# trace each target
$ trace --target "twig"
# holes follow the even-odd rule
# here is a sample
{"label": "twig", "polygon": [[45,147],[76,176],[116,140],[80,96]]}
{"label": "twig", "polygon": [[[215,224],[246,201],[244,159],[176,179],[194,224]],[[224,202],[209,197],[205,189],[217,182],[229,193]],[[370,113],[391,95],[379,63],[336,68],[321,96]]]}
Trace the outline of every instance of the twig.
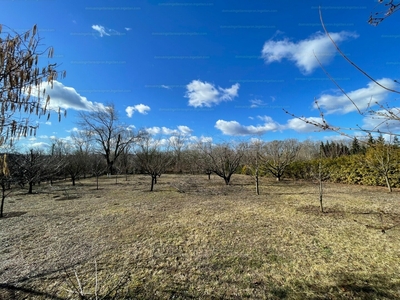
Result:
{"label": "twig", "polygon": [[321,8],[319,8],[320,20],[323,28],[326,34],[333,44],[342,57],[347,61],[354,67],[364,75],[379,86],[386,90],[396,93],[400,94],[400,91],[395,90],[387,87],[381,84],[367,73],[346,56],[338,46],[329,33],[326,28],[322,17],[322,13]]}

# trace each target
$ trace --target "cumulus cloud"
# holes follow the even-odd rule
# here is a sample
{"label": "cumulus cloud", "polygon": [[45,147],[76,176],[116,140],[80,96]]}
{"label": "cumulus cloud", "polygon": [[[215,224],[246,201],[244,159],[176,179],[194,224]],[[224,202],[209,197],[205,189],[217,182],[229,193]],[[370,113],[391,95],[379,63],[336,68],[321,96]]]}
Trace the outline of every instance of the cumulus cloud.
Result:
{"label": "cumulus cloud", "polygon": [[181,125],[177,127],[180,132],[187,135],[191,134],[194,131],[191,129],[187,126],[186,126]]}
{"label": "cumulus cloud", "polygon": [[312,124],[323,124],[322,118],[318,117],[308,117],[310,118],[305,118],[305,120],[304,121],[296,118],[288,120],[287,124],[285,128],[294,130],[298,132],[305,133],[310,132],[314,132],[319,130],[319,128]]}
{"label": "cumulus cloud", "polygon": [[300,133],[314,132],[319,130],[319,128],[311,124],[310,123],[319,124],[323,123],[321,117],[310,117],[305,119],[308,123],[296,118],[288,120],[286,124],[280,124],[268,116],[260,116],[256,117],[261,120],[262,120],[263,124],[245,126],[236,121],[232,121],[218,120],[215,125],[215,128],[219,129],[223,134],[233,136],[243,136],[262,135],[268,132],[272,132],[285,130],[290,129],[294,130]]}
{"label": "cumulus cloud", "polygon": [[104,26],[98,25],[92,25],[92,29],[93,29],[99,33],[100,37],[106,36],[110,36],[110,34],[106,32],[106,30]]}
{"label": "cumulus cloud", "polygon": [[[58,110],[58,108],[66,109],[83,110],[91,110],[95,108],[104,108],[104,104],[88,101],[86,97],[80,95],[74,88],[65,86],[61,83],[55,80],[54,79],[52,88],[50,83],[44,82],[41,84],[40,91],[46,90],[45,97],[50,96],[50,104],[48,108],[55,110]],[[31,95],[37,95],[39,91],[36,87],[32,87]]]}
{"label": "cumulus cloud", "polygon": [[[316,100],[320,108],[326,110],[327,114],[336,113],[345,114],[350,112],[357,111],[356,105],[358,109],[362,111],[368,108],[369,105],[373,105],[377,102],[379,103],[383,101],[391,92],[384,89],[379,86],[373,82],[368,83],[366,88],[362,88],[346,93],[354,103],[355,105],[342,93],[339,93],[335,95],[324,94],[317,99]],[[386,78],[381,79],[376,81],[386,87],[394,89],[396,83],[392,79]],[[315,104],[314,103],[314,108],[317,108]]]}
{"label": "cumulus cloud", "polygon": [[152,128],[147,128],[145,129],[148,133],[152,135],[156,135],[159,134],[161,130],[160,127],[150,127]]}
{"label": "cumulus cloud", "polygon": [[135,111],[137,111],[141,114],[146,114],[151,110],[149,106],[142,104],[137,104],[139,105],[132,106],[128,106],[125,110],[127,114],[127,115],[130,119],[133,115]]}
{"label": "cumulus cloud", "polygon": [[175,129],[171,129],[166,127],[161,127],[161,130],[162,134],[169,135],[175,134],[179,132]]}
{"label": "cumulus cloud", "polygon": [[199,80],[194,80],[186,86],[187,90],[185,97],[189,99],[188,105],[195,107],[210,107],[218,104],[224,101],[230,101],[234,98],[238,96],[239,84],[237,83],[233,85],[229,88],[224,88],[218,87],[217,89],[214,85],[207,82],[203,82]]}
{"label": "cumulus cloud", "polygon": [[[315,54],[323,65],[330,62],[335,55],[336,51],[332,43],[326,34],[321,32],[318,32],[306,39],[295,42],[292,41],[287,38],[278,41],[270,40],[265,43],[262,50],[262,56],[267,64],[275,62],[280,62],[284,59],[287,59],[295,63],[295,64],[303,74],[310,74],[315,68],[319,67],[318,62],[314,55]],[[356,34],[344,31],[336,33],[330,33],[331,36],[337,44],[350,38],[357,38]]]}
{"label": "cumulus cloud", "polygon": [[47,143],[43,142],[35,142],[37,143],[33,143],[29,144],[29,148],[36,149],[46,149],[50,147],[51,146]]}
{"label": "cumulus cloud", "polygon": [[173,135],[182,134],[189,135],[194,131],[187,126],[181,125],[176,127],[179,129],[173,129],[166,127],[154,127],[146,128],[145,130],[150,134],[155,135],[159,134],[168,135]]}
{"label": "cumulus cloud", "polygon": [[237,136],[256,135],[260,135],[264,134],[269,131],[275,131],[283,129],[283,127],[269,117],[265,116],[260,118],[264,121],[264,124],[255,126],[253,125],[245,126],[236,121],[232,121],[218,120],[215,125],[215,128],[219,129],[222,133],[226,135]]}
{"label": "cumulus cloud", "polygon": [[188,139],[192,142],[192,145],[199,143],[197,142],[206,143],[212,143],[213,140],[212,137],[202,136],[198,137],[196,136],[192,136]]}

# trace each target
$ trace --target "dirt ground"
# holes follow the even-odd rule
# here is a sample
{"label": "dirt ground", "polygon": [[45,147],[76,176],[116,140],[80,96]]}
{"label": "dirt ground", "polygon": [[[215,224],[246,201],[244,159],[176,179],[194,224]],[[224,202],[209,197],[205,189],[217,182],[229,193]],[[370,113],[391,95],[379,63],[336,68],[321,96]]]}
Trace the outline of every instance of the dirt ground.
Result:
{"label": "dirt ground", "polygon": [[127,177],[101,178],[98,191],[94,177],[79,181],[74,188],[69,181],[36,186],[34,195],[27,195],[25,190],[15,189],[5,201],[5,217],[0,220],[0,299],[254,299],[400,299],[400,190],[389,193],[383,188],[326,184],[324,198],[326,213],[320,213],[317,183],[289,181],[276,182],[267,178],[261,179],[260,195],[256,195],[252,178],[242,175],[234,175],[230,186],[226,186],[221,178],[214,176],[209,181],[206,175],[162,175],[153,192],[149,192],[151,178],[141,174]]}

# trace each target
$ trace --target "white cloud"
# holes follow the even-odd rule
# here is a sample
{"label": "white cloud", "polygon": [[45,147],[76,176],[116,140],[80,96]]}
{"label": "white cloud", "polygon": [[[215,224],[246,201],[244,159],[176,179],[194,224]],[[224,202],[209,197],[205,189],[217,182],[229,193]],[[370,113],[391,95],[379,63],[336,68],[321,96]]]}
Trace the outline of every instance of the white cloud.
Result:
{"label": "white cloud", "polygon": [[132,30],[132,28],[126,27],[125,26],[125,30],[128,31]]}
{"label": "white cloud", "polygon": [[188,105],[195,107],[210,107],[218,104],[224,101],[231,101],[233,98],[238,96],[239,83],[233,85],[229,88],[224,89],[220,87],[217,88],[213,85],[207,82],[203,82],[199,80],[194,80],[186,86],[187,90],[185,97],[189,99]]}
{"label": "white cloud", "polygon": [[[83,110],[91,110],[95,108],[104,108],[104,104],[88,101],[86,97],[80,95],[74,88],[65,86],[61,83],[55,80],[53,82],[53,88],[48,82],[43,82],[40,88],[40,91],[46,90],[45,99],[48,94],[51,98],[49,108],[54,110],[58,110],[58,108],[66,109]],[[31,95],[37,95],[39,90],[35,87],[32,87]]]}
{"label": "white cloud", "polygon": [[223,134],[227,135],[236,136],[255,135],[259,135],[264,134],[269,131],[275,131],[283,129],[283,127],[269,117],[265,116],[260,118],[264,121],[263,125],[252,126],[254,125],[245,126],[236,121],[230,121],[218,120],[215,125],[215,128],[221,130]]}
{"label": "white cloud", "polygon": [[[230,121],[218,120],[215,125],[215,128],[221,130],[223,134],[233,136],[237,136],[260,135],[264,134],[268,132],[283,131],[281,130],[291,129],[301,133],[312,132],[319,131],[319,128],[311,124],[296,118],[288,120],[287,124],[283,125],[278,123],[268,116],[257,116],[258,119],[262,120],[263,124],[245,126],[236,121]],[[304,119],[307,121],[313,123],[317,123],[322,124],[322,119],[318,117],[310,117]]]}
{"label": "white cloud", "polygon": [[208,137],[204,136],[199,137],[195,136],[191,136],[190,139],[190,141],[194,144],[195,144],[199,142],[204,143],[211,143],[213,141],[212,137]]}
{"label": "white cloud", "polygon": [[[319,67],[318,62],[314,55],[315,54],[323,65],[330,62],[337,52],[331,41],[325,33],[318,32],[308,38],[297,42],[293,42],[286,38],[278,41],[270,40],[265,43],[262,50],[262,56],[267,64],[274,62],[279,62],[285,58],[291,61],[293,61],[303,74],[310,74],[315,68]],[[330,33],[330,34],[334,41],[338,44],[343,41],[350,38],[357,38],[356,34],[344,31],[336,33]]]}
{"label": "white cloud", "polygon": [[178,125],[178,130],[182,133],[188,135],[192,133],[194,131],[187,126],[180,125],[179,127]]}
{"label": "white cloud", "polygon": [[149,134],[154,135],[159,134],[161,131],[160,127],[150,127],[152,128],[147,128],[145,129]]}
{"label": "white cloud", "polygon": [[194,131],[187,126],[181,125],[176,127],[179,129],[173,129],[165,127],[156,127],[146,128],[145,130],[149,133],[153,135],[161,134],[166,135],[176,135],[182,133],[188,135],[189,135]]}
{"label": "white cloud", "polygon": [[265,105],[265,104],[262,100],[258,99],[252,99],[254,100],[250,100],[251,106],[251,108],[255,108],[260,106],[261,105]]}
{"label": "white cloud", "polygon": [[45,124],[51,126],[52,125],[51,121],[46,121]]}
{"label": "white cloud", "polygon": [[[288,120],[287,124],[285,128],[291,129],[302,133],[320,131],[320,128],[311,124],[309,124],[311,123],[316,124],[323,124],[322,118],[318,117],[308,117],[310,118],[305,118],[305,120],[303,121],[299,119],[296,118]],[[309,123],[307,123],[307,122],[311,122]]]}
{"label": "white cloud", "polygon": [[[116,30],[112,29],[106,29],[104,26],[100,25],[92,25],[92,29],[93,29],[99,33],[100,37],[106,36],[117,35],[125,35],[125,33],[121,33]],[[125,28],[125,30],[129,31],[131,29],[129,28]]]}
{"label": "white cloud", "polygon": [[45,148],[45,149],[50,147],[51,146],[47,143],[43,142],[39,142],[35,143],[32,143],[28,145],[28,148],[35,149],[41,149]]}
{"label": "white cloud", "polygon": [[96,30],[100,35],[100,37],[106,36],[110,36],[111,35],[107,33],[104,26],[98,25],[92,25],[92,29]]}
{"label": "white cloud", "polygon": [[142,104],[137,104],[139,105],[132,106],[128,106],[125,110],[127,114],[128,117],[131,118],[134,112],[137,111],[141,114],[147,114],[147,112],[151,110],[149,106]]}
{"label": "white cloud", "polygon": [[171,89],[171,87],[166,85],[161,85],[161,87],[167,89]]}
{"label": "white cloud", "polygon": [[166,127],[162,127],[161,130],[162,134],[168,135],[177,134],[178,132],[177,130],[168,128]]}
{"label": "white cloud", "polygon": [[[375,82],[368,83],[366,88],[362,88],[346,93],[355,104],[362,112],[367,109],[369,105],[373,105],[377,102],[379,103],[384,100],[387,95],[391,93],[377,85]],[[327,113],[338,113],[345,114],[350,112],[357,111],[356,107],[353,104],[344,94],[340,92],[336,95],[325,94],[321,96],[316,100],[320,108],[326,110]],[[389,88],[395,88],[395,82],[391,79],[387,78],[383,78],[376,81]],[[314,103],[314,108],[317,108],[315,104]]]}

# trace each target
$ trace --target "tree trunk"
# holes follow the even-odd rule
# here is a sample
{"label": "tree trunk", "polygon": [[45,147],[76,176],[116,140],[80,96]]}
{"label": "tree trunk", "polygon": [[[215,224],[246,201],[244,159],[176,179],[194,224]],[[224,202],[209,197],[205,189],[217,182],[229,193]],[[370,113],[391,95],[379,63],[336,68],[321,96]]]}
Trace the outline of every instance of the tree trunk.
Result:
{"label": "tree trunk", "polygon": [[225,184],[228,185],[229,185],[230,180],[230,176],[226,177],[224,177]]}
{"label": "tree trunk", "polygon": [[324,213],[323,202],[323,189],[322,180],[319,180],[319,193],[320,209],[322,213]]}
{"label": "tree trunk", "polygon": [[151,179],[151,187],[150,191],[153,191],[154,183],[156,179],[156,176],[153,176],[152,174]]}
{"label": "tree trunk", "polygon": [[390,181],[387,175],[385,175],[385,179],[389,192],[392,192],[392,185],[391,187]]}
{"label": "tree trunk", "polygon": [[319,195],[320,207],[321,213],[324,213],[323,202],[323,188],[322,171],[322,165],[320,160],[319,162],[318,169],[318,173],[319,179],[318,177],[319,183]]}
{"label": "tree trunk", "polygon": [[5,199],[5,188],[6,188],[5,184],[2,184],[2,197],[0,211],[0,218],[4,217],[3,216],[3,212]]}
{"label": "tree trunk", "polygon": [[108,168],[108,173],[111,175],[113,175],[113,163],[114,162],[111,161],[107,162]]}
{"label": "tree trunk", "polygon": [[71,176],[72,184],[72,186],[75,186],[75,176]]}
{"label": "tree trunk", "polygon": [[29,182],[29,187],[28,194],[32,194],[33,192],[33,182]]}
{"label": "tree trunk", "polygon": [[260,194],[259,191],[259,180],[258,173],[255,178],[256,186],[256,194],[259,195]]}
{"label": "tree trunk", "polygon": [[99,190],[99,177],[100,176],[96,175],[96,182],[97,190]]}
{"label": "tree trunk", "polygon": [[211,173],[207,173],[208,177],[208,180],[210,180]]}

